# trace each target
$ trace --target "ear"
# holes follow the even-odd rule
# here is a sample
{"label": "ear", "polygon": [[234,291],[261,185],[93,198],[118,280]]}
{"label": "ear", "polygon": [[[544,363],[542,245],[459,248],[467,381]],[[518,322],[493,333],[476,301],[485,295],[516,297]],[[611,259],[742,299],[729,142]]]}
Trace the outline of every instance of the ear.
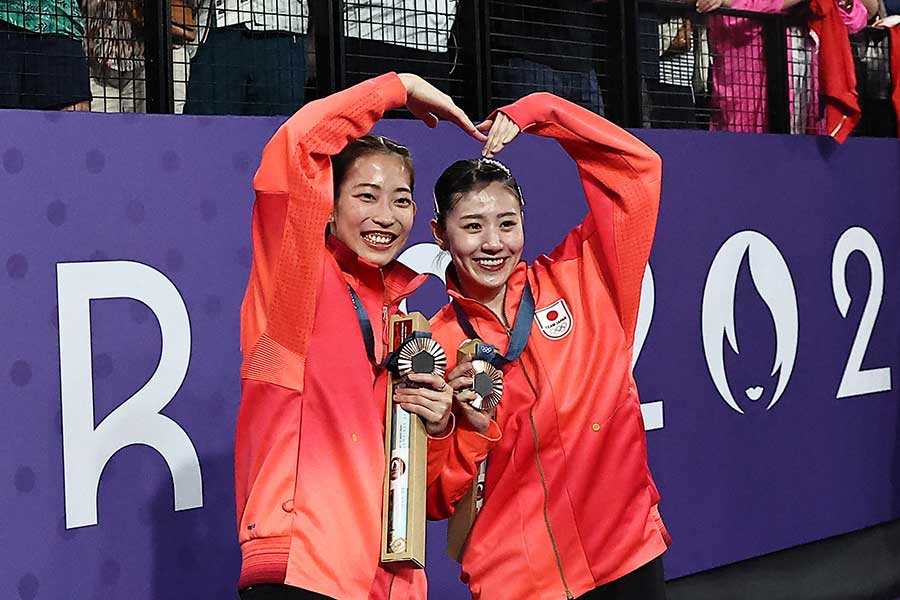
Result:
{"label": "ear", "polygon": [[435,241],[442,251],[447,251],[447,244],[444,238],[444,232],[435,218],[430,221],[432,233]]}

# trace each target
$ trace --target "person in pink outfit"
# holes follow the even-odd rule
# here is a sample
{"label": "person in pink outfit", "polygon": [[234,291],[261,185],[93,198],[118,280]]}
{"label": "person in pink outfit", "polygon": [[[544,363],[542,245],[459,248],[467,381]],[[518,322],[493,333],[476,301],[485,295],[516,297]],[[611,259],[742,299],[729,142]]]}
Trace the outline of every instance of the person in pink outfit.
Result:
{"label": "person in pink outfit", "polygon": [[[763,42],[763,29],[759,22],[747,18],[715,15],[709,19],[709,40],[713,56],[710,130],[762,133],[769,131],[766,70]],[[790,116],[790,132],[796,134],[820,134],[825,130],[819,114],[818,91],[818,54],[817,41],[806,26],[790,26],[787,31]],[[722,8],[767,13],[784,12],[805,0],[696,0],[697,12],[706,13]],[[836,0],[849,33],[853,34],[864,28],[868,19],[874,12],[870,6],[875,0]]]}

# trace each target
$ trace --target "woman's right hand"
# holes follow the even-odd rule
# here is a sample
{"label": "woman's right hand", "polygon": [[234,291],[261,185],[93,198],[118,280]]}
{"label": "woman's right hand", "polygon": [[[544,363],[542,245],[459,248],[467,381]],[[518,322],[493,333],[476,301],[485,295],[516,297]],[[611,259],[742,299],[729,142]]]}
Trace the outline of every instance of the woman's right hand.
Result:
{"label": "woman's right hand", "polygon": [[448,383],[453,390],[454,404],[458,407],[458,411],[462,418],[468,422],[472,429],[483,435],[487,434],[491,421],[496,413],[496,407],[488,411],[483,411],[473,408],[470,403],[476,398],[475,392],[472,388],[474,378],[466,373],[472,373],[472,364],[469,360],[458,364],[448,375]]}
{"label": "woman's right hand", "polygon": [[502,112],[498,112],[493,120],[485,120],[476,127],[482,132],[487,131],[487,137],[482,151],[482,155],[487,158],[492,158],[498,153],[507,145],[513,141],[520,132],[518,125],[510,118]]}
{"label": "woman's right hand", "polygon": [[487,137],[478,130],[462,109],[457,106],[451,97],[436,88],[418,75],[407,73],[398,74],[407,91],[407,107],[412,114],[424,122],[428,126],[434,129],[440,118],[454,123],[479,142],[487,141]]}
{"label": "woman's right hand", "polygon": [[731,4],[731,0],[697,0],[696,5],[696,9],[698,13],[705,13],[714,11],[720,8],[730,8]]}

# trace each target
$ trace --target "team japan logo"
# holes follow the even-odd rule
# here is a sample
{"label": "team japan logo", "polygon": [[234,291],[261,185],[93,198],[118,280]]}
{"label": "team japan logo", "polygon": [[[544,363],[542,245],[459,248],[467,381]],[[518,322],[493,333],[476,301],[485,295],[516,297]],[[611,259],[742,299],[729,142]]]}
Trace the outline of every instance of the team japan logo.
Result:
{"label": "team japan logo", "polygon": [[[727,405],[740,414],[745,412],[733,394],[727,373],[723,348],[725,339],[735,355],[740,354],[735,323],[735,300],[738,275],[746,256],[754,288],[768,309],[774,323],[775,343],[775,356],[769,372],[770,377],[778,376],[774,391],[767,394],[770,398],[765,410],[771,409],[784,393],[793,370],[798,344],[798,306],[792,278],[786,262],[777,248],[766,236],[754,231],[743,231],[734,235],[725,242],[715,257],[709,271],[704,291],[702,309],[702,335],[706,361],[715,387]],[[761,380],[742,390],[748,401],[754,402],[762,398],[767,389]]]}
{"label": "team japan logo", "polygon": [[549,339],[554,340],[558,340],[563,338],[571,332],[573,325],[573,317],[564,299],[561,298],[546,308],[537,310],[534,317],[543,335]]}

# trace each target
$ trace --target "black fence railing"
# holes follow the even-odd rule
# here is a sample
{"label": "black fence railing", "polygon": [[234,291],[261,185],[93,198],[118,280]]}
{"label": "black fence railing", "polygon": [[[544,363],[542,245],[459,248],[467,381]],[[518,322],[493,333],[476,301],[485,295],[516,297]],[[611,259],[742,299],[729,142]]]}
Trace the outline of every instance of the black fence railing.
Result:
{"label": "black fence railing", "polygon": [[[94,111],[212,114],[289,114],[304,103],[388,70],[416,72],[453,96],[467,110],[478,116],[532,91],[547,89],[630,127],[685,128],[752,132],[819,133],[821,128],[816,49],[802,13],[768,14],[723,10],[698,15],[692,3],[669,0],[412,0],[387,3],[346,0],[0,0],[0,107],[57,109],[90,107]],[[896,117],[891,101],[890,41],[886,31],[869,28],[851,38],[863,116],[856,134],[896,136]]]}

